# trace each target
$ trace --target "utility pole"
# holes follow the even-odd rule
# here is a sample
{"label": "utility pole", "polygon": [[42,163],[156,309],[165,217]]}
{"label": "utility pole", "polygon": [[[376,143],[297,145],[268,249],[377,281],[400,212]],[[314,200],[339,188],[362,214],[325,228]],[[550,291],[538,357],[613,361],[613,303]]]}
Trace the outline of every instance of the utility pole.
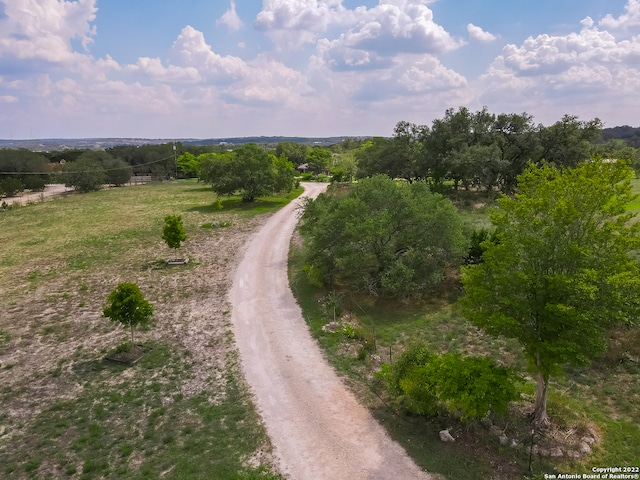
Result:
{"label": "utility pole", "polygon": [[178,177],[178,171],[177,156],[176,145],[174,141],[173,143],[174,162],[175,166],[175,178],[177,181]]}

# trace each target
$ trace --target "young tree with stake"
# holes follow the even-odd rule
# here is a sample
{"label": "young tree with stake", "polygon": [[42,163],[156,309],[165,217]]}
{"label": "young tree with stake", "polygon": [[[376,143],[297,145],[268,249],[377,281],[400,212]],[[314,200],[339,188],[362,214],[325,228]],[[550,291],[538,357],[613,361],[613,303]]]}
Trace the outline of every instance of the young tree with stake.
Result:
{"label": "young tree with stake", "polygon": [[125,328],[129,326],[131,335],[131,342],[129,350],[132,351],[134,344],[134,328],[139,326],[142,327],[147,326],[153,315],[153,307],[143,296],[137,284],[133,283],[121,283],[117,287],[107,298],[109,305],[103,309],[103,316],[108,318],[112,321],[122,324]]}
{"label": "young tree with stake", "polygon": [[164,220],[165,221],[162,238],[166,243],[168,247],[177,251],[177,250],[186,239],[187,238],[185,229],[182,221],[182,217],[178,215],[167,215]]}

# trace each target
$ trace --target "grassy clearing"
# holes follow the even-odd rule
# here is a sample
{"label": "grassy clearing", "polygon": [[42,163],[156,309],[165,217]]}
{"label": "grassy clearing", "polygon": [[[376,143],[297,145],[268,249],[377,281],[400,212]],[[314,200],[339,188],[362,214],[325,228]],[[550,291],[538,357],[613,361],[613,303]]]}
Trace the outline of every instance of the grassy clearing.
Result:
{"label": "grassy clearing", "polygon": [[[557,441],[568,444],[589,433],[597,435],[597,442],[588,456],[579,460],[552,460],[533,455],[529,471],[529,447],[532,440],[526,414],[532,411],[535,384],[530,377],[523,387],[523,401],[515,404],[508,415],[493,419],[494,424],[520,445],[516,448],[504,447],[479,424],[463,425],[447,417],[429,419],[403,414],[387,397],[373,375],[383,362],[390,363],[413,341],[424,341],[437,353],[451,352],[489,356],[501,363],[513,366],[524,373],[527,366],[520,346],[514,340],[487,336],[460,317],[450,303],[442,300],[424,303],[390,301],[344,292],[328,292],[310,285],[304,272],[301,247],[295,246],[290,257],[290,277],[294,293],[315,336],[331,361],[366,402],[377,417],[422,467],[431,472],[443,474],[449,479],[488,478],[539,478],[546,473],[590,473],[593,466],[638,465],[640,446],[640,389],[637,380],[640,369],[640,328],[619,330],[611,333],[609,352],[587,367],[569,370],[566,376],[552,379],[548,407],[555,428],[535,438],[536,443]],[[476,226],[488,226],[487,207],[464,209],[464,215]],[[438,431],[449,427],[457,440],[455,444],[443,444],[438,437]],[[338,324],[327,331],[326,325],[331,322]]]}
{"label": "grassy clearing", "polygon": [[[247,238],[265,219],[264,213],[280,208],[294,197],[265,199],[251,206],[240,203],[238,198],[224,199],[219,210],[214,192],[194,182],[182,181],[105,190],[85,195],[73,195],[0,213],[0,241],[4,247],[0,261],[0,400],[0,478],[210,479],[215,471],[215,478],[281,478],[274,474],[269,443],[243,383],[234,349],[226,296],[236,258]],[[127,338],[127,332],[100,316],[107,296],[117,283],[135,281],[155,309],[155,326],[135,336],[151,350],[137,365],[128,368],[102,360],[106,354]],[[175,256],[160,238],[165,214],[182,215],[188,237],[180,253],[190,259],[188,266],[168,267],[165,260]],[[207,223],[216,228],[200,228]]]}

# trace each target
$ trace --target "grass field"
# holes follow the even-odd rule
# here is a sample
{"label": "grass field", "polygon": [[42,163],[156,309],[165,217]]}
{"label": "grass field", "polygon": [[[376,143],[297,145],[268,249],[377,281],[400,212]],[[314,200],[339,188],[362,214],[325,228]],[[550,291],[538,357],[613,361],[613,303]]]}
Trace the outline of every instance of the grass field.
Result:
{"label": "grass field", "polygon": [[[501,479],[524,478],[543,478],[544,473],[590,473],[592,467],[625,465],[636,466],[640,465],[640,385],[637,380],[640,369],[640,328],[621,328],[610,333],[610,348],[605,356],[595,359],[589,367],[569,370],[565,376],[552,378],[548,406],[554,427],[532,439],[526,415],[533,410],[534,382],[530,376],[523,386],[523,401],[515,404],[508,415],[492,419],[494,424],[519,445],[515,448],[501,445],[480,423],[462,424],[446,416],[433,419],[407,415],[393,405],[373,375],[383,362],[389,363],[412,342],[424,341],[437,353],[452,352],[489,356],[524,373],[527,366],[520,346],[513,340],[487,336],[456,314],[451,302],[440,300],[429,302],[400,302],[368,297],[347,291],[330,292],[311,286],[303,270],[303,260],[300,247],[295,246],[290,257],[290,277],[293,289],[311,329],[330,360],[367,403],[388,430],[426,470],[444,475],[449,479],[490,478]],[[597,440],[590,455],[580,459],[538,457],[529,455],[531,443],[563,445],[566,451],[584,435],[593,435]],[[476,226],[489,226],[487,208],[477,206],[462,210],[464,219]],[[439,440],[438,431],[448,427],[457,439],[455,444],[444,444]],[[331,321],[339,325],[326,331]],[[640,182],[636,181],[634,187],[640,190]]]}
{"label": "grass field", "polygon": [[[231,332],[226,296],[235,262],[247,237],[265,220],[264,214],[275,210],[295,197],[261,199],[249,207],[235,198],[225,199],[221,211],[211,189],[190,180],[104,190],[86,195],[76,195],[0,212],[0,386],[0,478],[218,479],[276,479],[269,442],[248,395],[240,370]],[[134,368],[106,362],[103,357],[129,338],[124,330],[101,316],[107,295],[121,282],[136,282],[155,309],[154,327],[136,337],[149,351]],[[164,261],[175,256],[161,240],[163,217],[169,214],[182,214],[188,236],[180,254],[190,259],[189,265],[168,267]]]}

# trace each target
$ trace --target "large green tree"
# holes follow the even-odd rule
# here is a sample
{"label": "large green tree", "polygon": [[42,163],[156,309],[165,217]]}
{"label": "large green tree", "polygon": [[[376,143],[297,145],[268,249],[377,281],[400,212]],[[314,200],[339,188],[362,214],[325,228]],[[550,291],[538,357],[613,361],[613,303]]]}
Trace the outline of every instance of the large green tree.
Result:
{"label": "large green tree", "polygon": [[307,151],[306,157],[305,159],[308,165],[310,171],[317,174],[322,172],[328,169],[332,166],[332,154],[330,150],[323,147],[314,147]]}
{"label": "large green tree", "polygon": [[68,162],[62,166],[63,178],[65,185],[84,193],[99,190],[107,179],[105,171],[100,156],[95,152],[87,151],[80,156],[75,162]]}
{"label": "large green tree", "polygon": [[616,322],[629,322],[636,316],[640,300],[639,265],[630,252],[640,247],[639,223],[630,223],[633,215],[625,212],[625,207],[632,198],[630,182],[634,172],[623,162],[590,161],[580,164],[574,169],[559,170],[552,166],[530,166],[519,178],[515,197],[503,197],[491,219],[498,232],[498,242],[484,242],[483,262],[463,269],[462,280],[465,293],[459,302],[462,312],[475,324],[489,333],[515,338],[522,346],[537,381],[533,423],[539,427],[549,424],[547,410],[547,394],[550,377],[561,372],[564,366],[584,364],[606,348],[605,333],[608,326]]}
{"label": "large green tree", "polygon": [[130,180],[132,175],[132,168],[124,160],[117,158],[105,158],[102,163],[105,174],[106,183],[116,186],[122,186]]}
{"label": "large green tree", "polygon": [[243,201],[250,202],[259,197],[269,195],[279,191],[289,191],[293,188],[294,176],[295,171],[290,162],[285,159],[268,154],[265,150],[253,143],[248,143],[235,150],[234,155],[216,154],[210,154],[203,158],[201,164],[201,178],[212,185],[214,191],[219,195],[232,195],[236,193],[241,193]]}
{"label": "large green tree", "polygon": [[9,184],[16,186],[20,183],[19,192],[23,188],[34,190],[42,190],[50,180],[50,172],[49,163],[47,157],[42,154],[30,151],[26,149],[0,149],[0,180],[13,179]]}
{"label": "large green tree", "polygon": [[446,198],[431,193],[424,182],[398,185],[386,176],[378,175],[347,187],[334,188],[307,203],[300,228],[305,240],[306,260],[312,275],[325,283],[346,284],[351,288],[393,296],[417,295],[432,292],[440,286],[448,270],[459,266],[467,249],[467,243],[463,236],[461,222],[454,207]]}
{"label": "large green tree", "polygon": [[540,144],[542,149],[541,156],[544,160],[559,167],[575,167],[579,163],[589,159],[592,147],[592,142],[601,138],[602,122],[597,118],[590,121],[579,121],[577,116],[565,115],[561,120],[548,127],[541,126],[539,132]]}
{"label": "large green tree", "polygon": [[276,156],[280,157],[284,157],[292,163],[296,167],[306,162],[306,157],[309,150],[309,146],[305,144],[290,142],[281,142],[277,144],[275,152]]}

